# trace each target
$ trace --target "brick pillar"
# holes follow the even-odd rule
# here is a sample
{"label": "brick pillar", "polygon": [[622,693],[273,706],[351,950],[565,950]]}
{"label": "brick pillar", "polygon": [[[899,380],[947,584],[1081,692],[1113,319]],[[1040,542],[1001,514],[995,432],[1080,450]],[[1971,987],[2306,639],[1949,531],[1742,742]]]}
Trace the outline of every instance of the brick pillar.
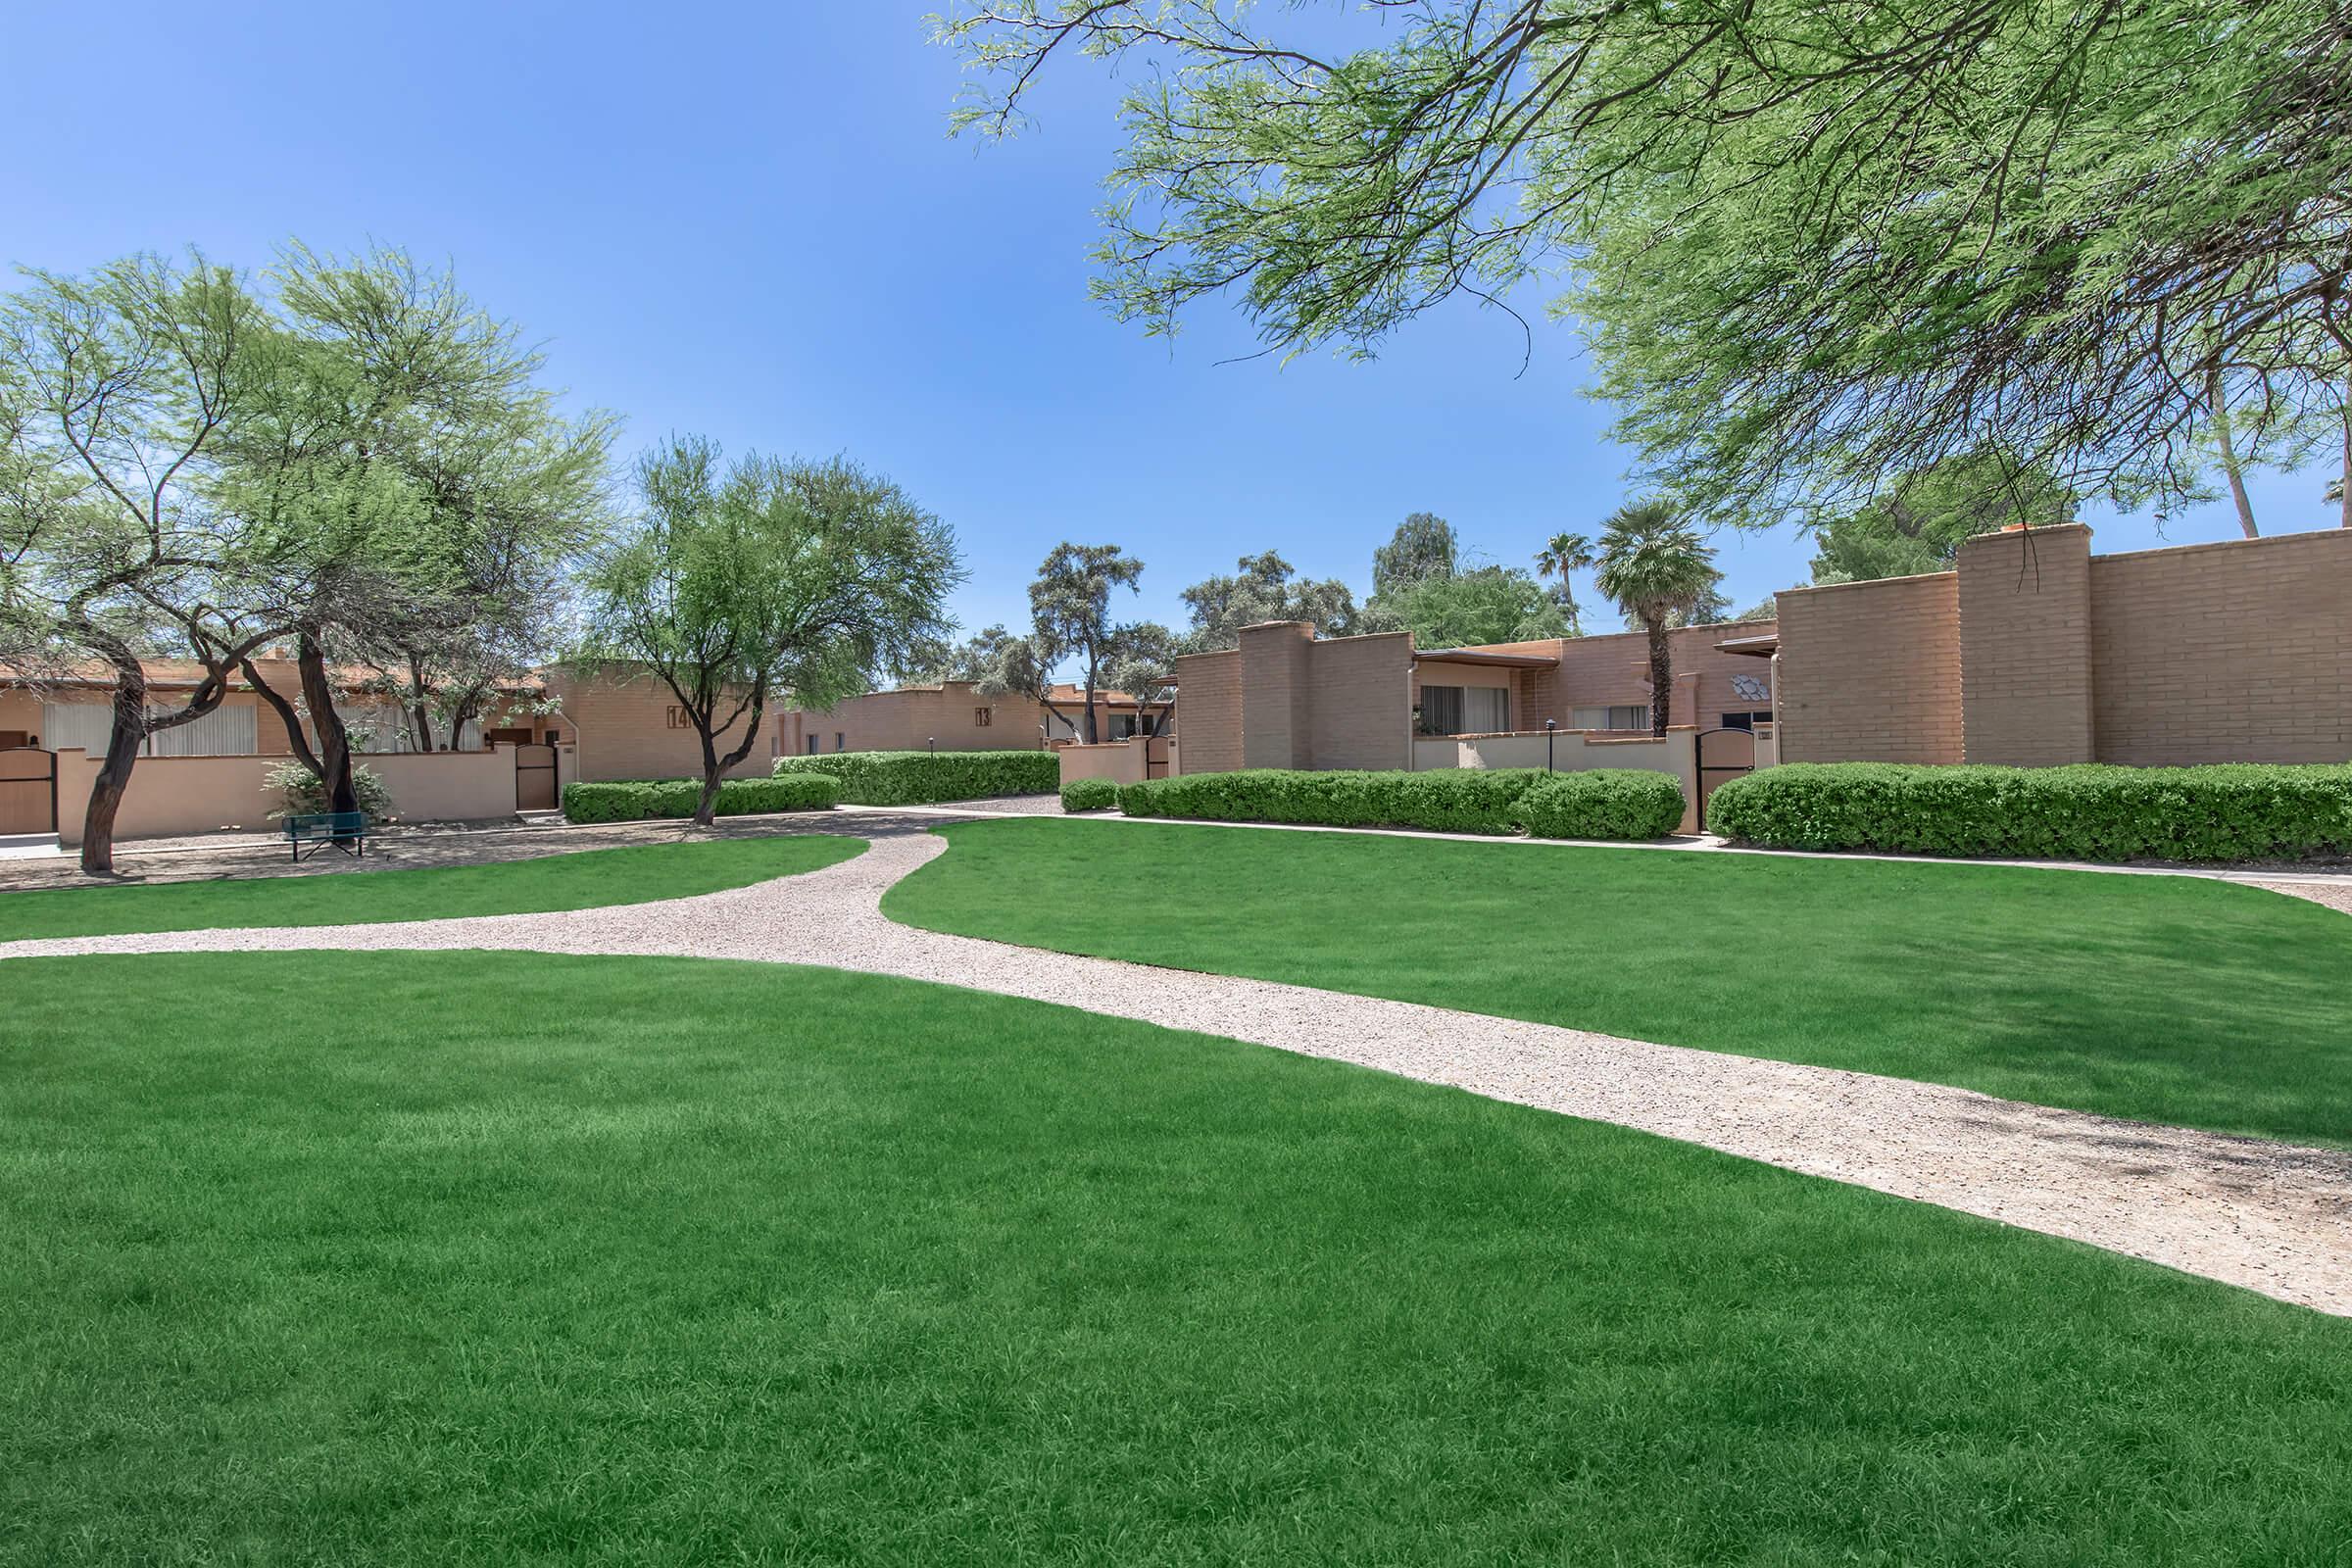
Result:
{"label": "brick pillar", "polygon": [[1240,632],[1243,766],[1250,768],[1310,768],[1307,660],[1315,629],[1310,622],[1268,622],[1245,628]]}
{"label": "brick pillar", "polygon": [[2036,766],[2091,761],[2095,758],[2089,592],[2090,530],[2080,523],[1978,536],[1962,546],[1958,560],[1963,755],[1967,762]]}

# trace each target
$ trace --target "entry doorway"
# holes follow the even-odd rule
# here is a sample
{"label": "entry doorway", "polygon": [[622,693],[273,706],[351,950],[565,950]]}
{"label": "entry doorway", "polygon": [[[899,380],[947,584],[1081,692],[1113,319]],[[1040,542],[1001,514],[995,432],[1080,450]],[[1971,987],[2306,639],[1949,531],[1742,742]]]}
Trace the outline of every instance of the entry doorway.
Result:
{"label": "entry doorway", "polygon": [[18,747],[0,751],[0,837],[56,832],[57,786],[55,754],[38,748]]}
{"label": "entry doorway", "polygon": [[513,747],[515,770],[515,798],[517,810],[553,809],[558,805],[556,748],[541,744],[520,744]]}

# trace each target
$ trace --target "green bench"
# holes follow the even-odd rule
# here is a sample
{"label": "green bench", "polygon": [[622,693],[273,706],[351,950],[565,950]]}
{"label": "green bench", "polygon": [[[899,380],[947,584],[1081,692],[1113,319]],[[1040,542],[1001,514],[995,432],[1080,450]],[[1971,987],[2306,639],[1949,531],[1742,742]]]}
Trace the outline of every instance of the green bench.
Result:
{"label": "green bench", "polygon": [[283,828],[295,861],[300,861],[330,846],[356,858],[364,857],[368,819],[365,813],[356,811],[290,815],[283,819]]}

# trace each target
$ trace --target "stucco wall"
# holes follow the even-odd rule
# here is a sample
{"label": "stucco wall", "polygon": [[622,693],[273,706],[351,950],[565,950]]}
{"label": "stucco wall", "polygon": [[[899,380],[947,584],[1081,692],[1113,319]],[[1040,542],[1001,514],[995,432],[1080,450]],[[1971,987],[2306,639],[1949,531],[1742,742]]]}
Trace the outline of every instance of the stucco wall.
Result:
{"label": "stucco wall", "polygon": [[[262,782],[285,759],[265,757],[143,758],[135,765],[116,821],[117,838],[174,837],[228,830],[269,831],[272,826],[267,814],[282,805],[282,797]],[[383,778],[391,794],[396,821],[489,820],[515,814],[514,754],[504,749],[470,753],[370,755],[361,760]],[[91,785],[100,763],[79,748],[57,753],[59,838],[65,848],[78,846]]]}
{"label": "stucco wall", "polygon": [[1778,663],[1780,759],[1789,762],[1856,760],[1955,763],[1963,759],[1958,576],[1948,572],[1782,592],[1776,599],[1781,649]]}
{"label": "stucco wall", "polygon": [[2096,749],[2099,760],[2145,765],[2228,761],[2340,762],[2352,760],[2352,531],[2333,530],[2090,558],[2088,578]]}
{"label": "stucco wall", "polygon": [[41,704],[37,696],[26,690],[0,688],[0,731],[14,731],[28,737],[28,744],[38,744],[43,731]]}
{"label": "stucco wall", "polygon": [[1090,745],[1081,743],[1057,748],[1061,783],[1065,785],[1077,780],[1102,778],[1124,784],[1144,781],[1146,774],[1146,746],[1151,743],[1140,737],[1129,741]]}

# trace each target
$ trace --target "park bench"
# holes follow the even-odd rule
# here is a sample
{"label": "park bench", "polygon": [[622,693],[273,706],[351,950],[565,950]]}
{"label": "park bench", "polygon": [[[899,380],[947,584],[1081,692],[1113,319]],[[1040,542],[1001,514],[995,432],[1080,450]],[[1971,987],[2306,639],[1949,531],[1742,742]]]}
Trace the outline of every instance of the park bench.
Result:
{"label": "park bench", "polygon": [[299,862],[330,845],[356,858],[364,857],[368,819],[362,811],[288,815],[283,820],[283,828],[295,860]]}

